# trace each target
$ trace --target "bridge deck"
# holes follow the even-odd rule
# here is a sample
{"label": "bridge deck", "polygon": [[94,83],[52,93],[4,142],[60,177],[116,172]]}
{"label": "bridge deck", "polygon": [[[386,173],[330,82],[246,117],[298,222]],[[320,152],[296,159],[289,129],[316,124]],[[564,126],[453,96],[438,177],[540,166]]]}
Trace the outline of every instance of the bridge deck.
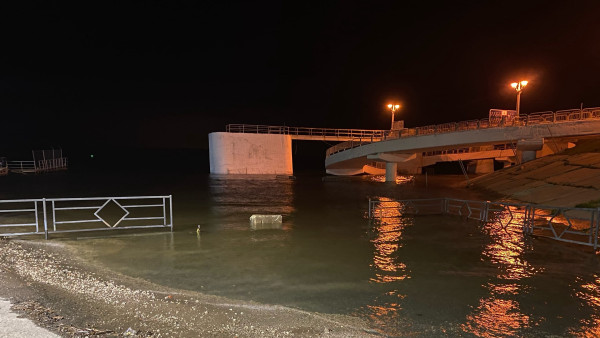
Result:
{"label": "bridge deck", "polygon": [[[476,130],[494,128],[503,128],[525,126],[557,124],[586,120],[596,120],[600,119],[600,107],[593,108],[565,110],[554,112],[545,112],[522,115],[509,122],[498,120],[484,119],[455,122],[404,129],[397,131],[386,131],[383,141],[388,140],[426,135],[432,135],[443,134],[471,130]],[[336,153],[364,145],[366,142],[358,142],[354,139],[343,143],[338,144],[328,149],[326,155],[328,157]]]}

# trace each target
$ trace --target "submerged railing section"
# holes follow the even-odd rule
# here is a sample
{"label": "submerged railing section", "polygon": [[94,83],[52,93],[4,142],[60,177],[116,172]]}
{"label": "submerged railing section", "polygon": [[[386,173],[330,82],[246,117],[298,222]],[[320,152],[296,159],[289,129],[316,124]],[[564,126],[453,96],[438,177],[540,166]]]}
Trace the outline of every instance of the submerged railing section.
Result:
{"label": "submerged railing section", "polygon": [[79,198],[67,198],[0,200],[0,236],[43,235],[47,238],[49,234],[113,230],[157,228],[167,228],[173,231],[173,214],[172,195],[164,196],[103,197]]}
{"label": "submerged railing section", "polygon": [[[533,113],[527,115],[523,114],[510,120],[494,119],[489,118],[476,120],[472,120],[424,126],[413,128],[407,128],[400,130],[386,131],[383,137],[383,140],[395,139],[423,135],[439,134],[453,132],[482,129],[503,127],[524,126],[544,124],[562,123],[593,119],[600,119],[600,107],[592,108],[564,110],[553,112],[552,111]],[[343,142],[327,149],[326,156],[329,156],[338,152],[361,146],[370,142]]]}
{"label": "submerged railing section", "polygon": [[503,230],[521,229],[522,233],[592,247],[594,251],[598,249],[600,218],[600,208],[578,208],[560,207],[521,203],[480,201],[465,200],[450,198],[434,198],[430,199],[414,199],[402,200],[380,199],[369,199],[368,219],[379,219],[389,217],[398,217],[404,215],[455,215],[485,223],[495,223],[501,226]]}

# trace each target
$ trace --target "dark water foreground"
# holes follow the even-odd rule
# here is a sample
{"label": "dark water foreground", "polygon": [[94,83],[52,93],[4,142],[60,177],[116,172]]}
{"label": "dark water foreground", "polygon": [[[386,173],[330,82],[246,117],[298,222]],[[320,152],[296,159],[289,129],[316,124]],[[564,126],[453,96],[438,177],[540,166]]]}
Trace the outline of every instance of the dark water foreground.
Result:
{"label": "dark water foreground", "polygon": [[[487,336],[514,335],[557,335],[600,336],[600,268],[598,257],[581,248],[543,239],[523,238],[518,231],[505,231],[492,224],[481,227],[479,223],[450,216],[405,216],[392,212],[386,217],[372,221],[366,218],[368,198],[417,198],[441,196],[475,199],[487,199],[474,191],[450,188],[460,177],[430,177],[427,189],[422,178],[387,184],[370,177],[342,178],[302,175],[293,180],[283,177],[221,177],[202,174],[158,172],[148,174],[99,172],[87,173],[73,171],[43,176],[11,176],[4,180],[0,198],[45,197],[120,196],[153,194],[173,194],[176,232],[104,238],[70,238],[62,241],[78,250],[84,257],[117,271],[168,286],[245,300],[284,305],[310,311],[345,314],[367,318],[374,327],[389,335],[422,334],[427,332]],[[283,225],[270,229],[252,229],[248,220],[252,214],[283,214]]]}

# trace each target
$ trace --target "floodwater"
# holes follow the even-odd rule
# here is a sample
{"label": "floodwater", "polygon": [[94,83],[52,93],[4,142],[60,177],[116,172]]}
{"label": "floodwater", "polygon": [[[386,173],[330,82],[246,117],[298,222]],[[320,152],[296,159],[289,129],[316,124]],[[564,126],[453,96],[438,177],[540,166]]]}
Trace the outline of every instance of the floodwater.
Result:
{"label": "floodwater", "polygon": [[[461,177],[429,177],[425,188],[424,178],[401,177],[396,184],[383,182],[377,177],[336,178],[315,174],[298,175],[296,179],[254,176],[228,177],[194,173],[120,173],[100,172],[89,174],[67,172],[47,175],[5,177],[0,198],[111,196],[173,194],[175,231],[102,238],[73,238],[62,241],[78,249],[81,255],[113,270],[168,286],[234,298],[288,306],[310,311],[351,315],[366,318],[374,328],[389,336],[415,335],[420,336],[599,336],[600,332],[600,267],[598,257],[586,249],[549,240],[524,237],[517,231],[506,231],[494,225],[487,225],[453,216],[408,216],[389,209],[382,218],[371,221],[367,218],[368,198],[387,199],[437,197],[452,197],[481,200],[488,198],[473,190],[451,188]],[[253,214],[282,214],[284,219],[280,227],[253,230],[248,219]]]}

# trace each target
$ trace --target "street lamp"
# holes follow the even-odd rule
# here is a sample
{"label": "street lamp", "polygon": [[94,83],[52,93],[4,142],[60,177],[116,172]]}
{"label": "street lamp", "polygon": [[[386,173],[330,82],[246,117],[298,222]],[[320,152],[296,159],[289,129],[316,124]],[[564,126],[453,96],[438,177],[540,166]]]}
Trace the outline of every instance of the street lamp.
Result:
{"label": "street lamp", "polygon": [[523,81],[511,83],[511,87],[515,89],[517,92],[516,114],[518,117],[520,113],[520,96],[523,89],[528,83],[528,81],[523,80]]}
{"label": "street lamp", "polygon": [[392,112],[391,119],[391,130],[393,130],[394,124],[394,115],[395,111],[399,109],[400,107],[400,105],[396,104],[397,105],[392,104],[388,104],[387,106],[390,110]]}

